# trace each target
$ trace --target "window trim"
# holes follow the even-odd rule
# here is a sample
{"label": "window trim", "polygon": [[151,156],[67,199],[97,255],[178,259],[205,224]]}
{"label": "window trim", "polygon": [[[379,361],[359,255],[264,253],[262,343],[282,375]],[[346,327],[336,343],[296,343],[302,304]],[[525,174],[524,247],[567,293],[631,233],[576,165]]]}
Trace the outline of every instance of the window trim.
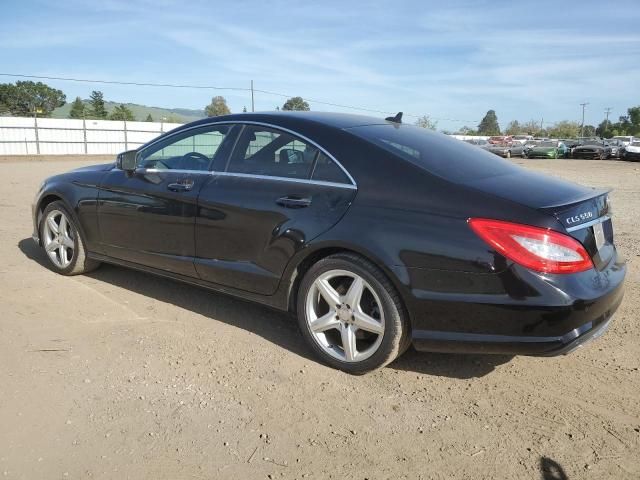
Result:
{"label": "window trim", "polygon": [[[210,122],[185,128],[174,132],[169,132],[145,145],[138,151],[138,154],[151,147],[157,143],[165,140],[175,135],[181,134],[190,130],[211,126],[228,124],[232,125],[254,125],[267,127],[282,131],[299,138],[309,143],[326,155],[344,172],[351,183],[328,182],[310,179],[297,179],[286,177],[279,177],[263,175],[257,175],[227,172],[229,161],[225,166],[224,171],[217,171],[209,170],[209,173],[220,174],[227,176],[240,176],[258,178],[272,179],[330,186],[339,186],[357,189],[357,184],[355,180],[348,171],[331,153],[314,141],[305,136],[287,128],[265,122],[244,120],[228,121]],[[234,140],[234,144],[231,151],[230,158],[234,153],[237,143],[242,131],[240,131]],[[171,170],[158,169],[158,171],[162,171],[166,172]],[[201,173],[204,171],[196,170],[192,171]]]}

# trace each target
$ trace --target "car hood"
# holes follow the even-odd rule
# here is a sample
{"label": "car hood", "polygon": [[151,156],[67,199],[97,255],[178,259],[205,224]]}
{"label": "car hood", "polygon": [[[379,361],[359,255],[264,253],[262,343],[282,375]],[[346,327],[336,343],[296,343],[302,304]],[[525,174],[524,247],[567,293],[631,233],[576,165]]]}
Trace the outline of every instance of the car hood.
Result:
{"label": "car hood", "polygon": [[592,188],[538,173],[523,169],[512,173],[464,182],[467,186],[498,197],[536,209],[545,209],[580,202],[592,198],[597,195],[606,193],[606,190]]}
{"label": "car hood", "polygon": [[540,152],[544,153],[553,151],[557,149],[557,147],[534,147],[530,150],[537,152]]}
{"label": "car hood", "polygon": [[598,150],[603,150],[604,148],[603,146],[595,145],[583,145],[575,147],[575,150]]}
{"label": "car hood", "polygon": [[107,171],[113,169],[115,166],[115,162],[110,162],[112,163],[107,163],[103,164],[93,165],[82,167],[72,170],[72,172],[79,172],[102,171]]}

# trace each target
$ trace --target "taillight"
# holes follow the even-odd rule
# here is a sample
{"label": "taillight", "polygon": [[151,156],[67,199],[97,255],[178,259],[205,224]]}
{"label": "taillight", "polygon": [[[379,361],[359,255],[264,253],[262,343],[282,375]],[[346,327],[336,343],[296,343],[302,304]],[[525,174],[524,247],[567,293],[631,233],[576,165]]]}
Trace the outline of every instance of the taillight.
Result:
{"label": "taillight", "polygon": [[583,245],[570,236],[549,229],[497,220],[477,218],[471,218],[468,223],[475,232],[498,252],[504,256],[525,267],[538,272],[559,274],[580,272],[593,268],[593,264]]}

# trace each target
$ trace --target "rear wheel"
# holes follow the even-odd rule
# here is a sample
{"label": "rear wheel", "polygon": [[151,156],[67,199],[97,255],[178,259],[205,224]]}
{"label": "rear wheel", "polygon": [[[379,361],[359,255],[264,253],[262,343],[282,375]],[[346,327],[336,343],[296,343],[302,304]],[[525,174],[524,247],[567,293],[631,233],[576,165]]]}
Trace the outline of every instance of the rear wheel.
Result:
{"label": "rear wheel", "polygon": [[61,201],[55,201],[46,207],[42,215],[40,225],[40,235],[43,248],[52,267],[56,272],[65,275],[75,275],[85,273],[96,269],[101,263],[87,258],[85,244],[69,212]]}
{"label": "rear wheel", "polygon": [[300,328],[304,337],[319,358],[330,366],[355,374],[361,374],[385,366],[405,351],[410,342],[408,321],[399,295],[387,277],[372,263],[356,255],[346,253],[333,255],[318,262],[307,272],[301,283],[297,303],[297,313]]}

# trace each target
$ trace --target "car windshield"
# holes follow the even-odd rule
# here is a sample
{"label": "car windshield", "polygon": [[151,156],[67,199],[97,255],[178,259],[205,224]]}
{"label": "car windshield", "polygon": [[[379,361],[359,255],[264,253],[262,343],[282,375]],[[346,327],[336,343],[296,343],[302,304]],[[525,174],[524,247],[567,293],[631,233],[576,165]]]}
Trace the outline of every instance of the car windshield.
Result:
{"label": "car windshield", "polygon": [[553,147],[557,146],[557,142],[555,142],[549,141],[539,142],[538,146],[547,147]]}
{"label": "car windshield", "polygon": [[438,176],[454,182],[463,182],[467,180],[492,177],[507,174],[518,171],[517,167],[510,162],[488,152],[428,130],[423,128],[409,125],[367,125],[345,129],[353,134],[374,144]]}
{"label": "car windshield", "polygon": [[588,140],[584,140],[583,145],[602,145],[603,143],[603,142],[598,140],[592,139]]}
{"label": "car windshield", "polygon": [[629,145],[636,147],[640,147],[640,141],[634,141]]}

